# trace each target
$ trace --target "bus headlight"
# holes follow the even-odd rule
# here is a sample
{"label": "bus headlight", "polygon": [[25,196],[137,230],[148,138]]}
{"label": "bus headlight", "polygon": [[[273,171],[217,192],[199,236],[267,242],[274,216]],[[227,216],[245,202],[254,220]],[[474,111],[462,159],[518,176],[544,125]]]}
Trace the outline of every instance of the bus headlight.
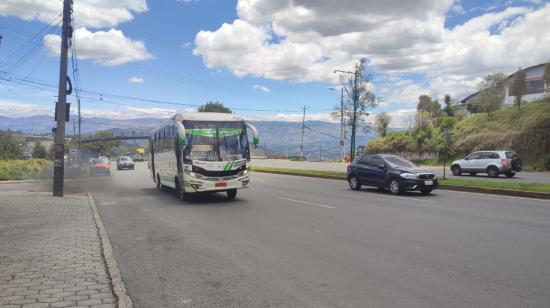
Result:
{"label": "bus headlight", "polygon": [[198,179],[202,178],[202,176],[201,175],[191,171],[187,170],[185,170],[185,173],[191,177]]}
{"label": "bus headlight", "polygon": [[239,175],[242,176],[243,176],[249,173],[250,169],[243,169],[245,170],[241,171]]}

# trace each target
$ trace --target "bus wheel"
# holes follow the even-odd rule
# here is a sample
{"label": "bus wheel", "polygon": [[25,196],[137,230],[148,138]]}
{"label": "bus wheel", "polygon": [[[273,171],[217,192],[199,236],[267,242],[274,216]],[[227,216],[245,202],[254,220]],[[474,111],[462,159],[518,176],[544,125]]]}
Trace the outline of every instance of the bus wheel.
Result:
{"label": "bus wheel", "polygon": [[229,201],[234,200],[237,194],[237,189],[229,189],[231,190],[227,190],[227,197]]}
{"label": "bus wheel", "polygon": [[175,179],[176,191],[177,195],[179,199],[183,201],[184,200],[186,199],[187,195],[186,195],[184,187],[181,186],[178,179],[177,178]]}
{"label": "bus wheel", "polygon": [[158,190],[162,190],[162,185],[160,180],[160,176],[161,175],[157,174],[156,187]]}

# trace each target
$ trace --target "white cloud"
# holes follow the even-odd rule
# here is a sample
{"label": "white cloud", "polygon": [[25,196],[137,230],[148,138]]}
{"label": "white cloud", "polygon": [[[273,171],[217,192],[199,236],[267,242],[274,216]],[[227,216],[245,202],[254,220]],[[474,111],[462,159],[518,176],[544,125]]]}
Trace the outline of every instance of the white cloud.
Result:
{"label": "white cloud", "polygon": [[8,117],[26,117],[40,115],[45,115],[54,116],[54,105],[47,105],[29,104],[21,103],[16,101],[6,100],[0,100],[0,115]]}
{"label": "white cloud", "polygon": [[[94,28],[113,27],[119,24],[133,20],[134,14],[148,11],[146,0],[121,0],[117,1],[107,0],[79,0],[74,2],[74,8],[75,22],[77,27],[90,27]],[[0,16],[15,16],[27,21],[36,20],[47,23],[51,22],[58,15],[62,12],[62,1],[54,0],[2,0],[0,3]]]}
{"label": "white cloud", "polygon": [[130,84],[131,83],[138,84],[140,84],[144,82],[143,78],[135,76],[134,76],[129,79]]}
{"label": "white cloud", "polygon": [[[245,116],[246,119],[252,121],[274,121],[297,122],[302,122],[303,115],[300,113],[278,113],[280,114],[266,115],[249,115]],[[336,122],[340,122],[331,117],[330,113],[311,113],[306,115],[306,121],[317,121]]]}
{"label": "white cloud", "polygon": [[[153,58],[151,54],[149,54],[143,42],[133,40],[124,36],[124,34],[121,30],[111,29],[108,31],[102,31],[92,32],[84,28],[79,28],[74,31],[78,58],[87,59],[97,64],[108,66],[114,66],[130,62],[146,60]],[[52,54],[59,55],[59,48],[61,40],[59,35],[49,34],[44,37],[43,41],[48,50]]]}
{"label": "white cloud", "polygon": [[185,49],[191,48],[192,46],[192,42],[185,42],[181,47]]}
{"label": "white cloud", "polygon": [[413,73],[420,75],[424,81],[389,94],[392,98],[385,97],[386,101],[399,101],[406,98],[409,103],[415,101],[420,90],[439,95],[443,93],[460,94],[473,90],[479,77],[495,71],[512,72],[519,66],[525,67],[547,61],[550,53],[550,32],[546,31],[550,23],[550,3],[537,8],[521,7],[509,7],[503,10],[482,14],[452,28],[445,28],[446,15],[450,12],[457,14],[463,11],[459,1],[441,0],[404,1],[349,0],[344,4],[331,0],[312,1],[308,0],[239,0],[237,7],[238,18],[214,31],[200,31],[196,36],[194,54],[201,57],[208,68],[226,68],[239,77],[254,76],[278,80],[286,80],[302,82],[319,81],[335,82],[334,69],[350,69],[353,63],[362,57],[367,57],[371,66],[381,75],[396,76]]}
{"label": "white cloud", "polygon": [[253,88],[255,90],[266,92],[270,92],[270,89],[265,86],[261,85],[254,85]]}
{"label": "white cloud", "polygon": [[[175,114],[176,110],[172,109],[156,108],[130,107],[125,107],[115,110],[109,110],[95,109],[81,108],[81,113],[84,118],[98,117],[112,119],[128,119],[148,117],[157,118],[167,118]],[[0,114],[7,117],[24,117],[41,115],[54,116],[54,104],[48,105],[44,105],[7,100],[0,100]],[[77,109],[73,105],[71,109],[71,115],[77,115]]]}

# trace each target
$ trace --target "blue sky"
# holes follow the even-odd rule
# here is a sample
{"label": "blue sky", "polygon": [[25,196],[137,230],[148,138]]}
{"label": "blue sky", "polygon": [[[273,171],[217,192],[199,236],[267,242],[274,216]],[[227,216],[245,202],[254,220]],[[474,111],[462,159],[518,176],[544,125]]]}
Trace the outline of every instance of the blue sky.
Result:
{"label": "blue sky", "polygon": [[[387,111],[395,113],[394,126],[399,126],[398,120],[413,112],[418,95],[424,93],[440,98],[447,93],[458,99],[474,90],[481,76],[494,71],[512,72],[519,66],[527,66],[547,61],[550,56],[549,32],[538,29],[541,24],[550,26],[548,1],[453,1],[423,0],[410,9],[406,8],[408,1],[389,1],[387,5],[374,1],[368,11],[365,1],[344,1],[333,7],[332,1],[320,0],[318,6],[307,6],[308,1],[258,1],[170,0],[160,1],[128,0],[121,4],[113,4],[106,0],[96,3],[97,16],[81,14],[78,9],[85,11],[86,0],[79,0],[85,4],[75,7],[75,28],[87,27],[76,35],[77,52],[82,58],[78,61],[82,88],[91,91],[194,105],[217,99],[230,107],[249,109],[236,111],[253,118],[297,120],[301,105],[309,105],[310,119],[328,119],[328,113],[339,100],[338,93],[329,90],[335,80],[334,69],[350,69],[359,58],[366,57],[375,76],[374,91],[382,100],[375,112]],[[42,37],[43,33],[29,45],[23,45],[54,17],[59,1],[52,0],[39,4],[7,0],[6,6],[0,9],[0,35],[4,35],[0,48],[0,71],[6,71],[19,77],[33,78],[53,85],[57,85],[59,60],[56,54],[59,46]],[[164,116],[190,107],[115,98],[96,94],[86,94],[82,104],[87,116],[106,116],[116,118],[147,116]],[[55,90],[46,91],[0,80],[0,111],[8,116],[48,113],[55,100]],[[9,57],[18,48],[24,52],[42,42],[43,46],[21,65],[9,65],[23,53]],[[514,41],[526,44],[534,39],[541,44],[533,51],[506,48]],[[485,55],[477,55],[492,46],[496,49]],[[119,37],[108,31],[121,31]],[[60,33],[56,26],[49,33]],[[13,76],[0,73],[3,78]]]}

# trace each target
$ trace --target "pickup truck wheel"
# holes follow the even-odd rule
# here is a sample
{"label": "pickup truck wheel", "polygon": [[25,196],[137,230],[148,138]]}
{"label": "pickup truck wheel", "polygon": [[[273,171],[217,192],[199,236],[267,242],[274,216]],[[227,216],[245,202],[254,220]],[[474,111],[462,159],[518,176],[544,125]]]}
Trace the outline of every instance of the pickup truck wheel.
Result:
{"label": "pickup truck wheel", "polygon": [[515,176],[517,174],[514,172],[506,172],[505,175],[506,177],[511,178]]}
{"label": "pickup truck wheel", "polygon": [[390,182],[389,189],[391,193],[395,195],[400,194],[402,193],[402,189],[401,185],[398,180],[394,178],[395,179],[391,179]]}
{"label": "pickup truck wheel", "polygon": [[493,178],[497,178],[499,175],[499,171],[496,167],[492,166],[491,166],[487,168],[487,173],[489,177]]}
{"label": "pickup truck wheel", "polygon": [[461,167],[458,165],[453,165],[451,168],[452,174],[456,176],[460,176],[462,172]]}
{"label": "pickup truck wheel", "polygon": [[348,183],[351,189],[354,190],[360,190],[361,188],[361,184],[356,176],[350,176]]}

